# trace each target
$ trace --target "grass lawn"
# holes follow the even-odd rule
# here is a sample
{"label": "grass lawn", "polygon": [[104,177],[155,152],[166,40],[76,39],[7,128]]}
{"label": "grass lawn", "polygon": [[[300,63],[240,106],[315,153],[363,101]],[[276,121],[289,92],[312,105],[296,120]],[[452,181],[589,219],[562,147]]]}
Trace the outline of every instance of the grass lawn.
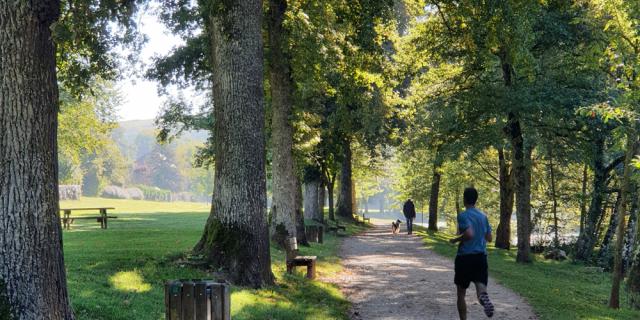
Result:
{"label": "grass lawn", "polygon": [[[625,308],[618,310],[612,310],[607,307],[608,298],[611,286],[611,274],[591,271],[586,267],[568,262],[561,262],[545,260],[541,256],[536,256],[536,262],[529,265],[521,265],[515,263],[516,250],[506,251],[489,247],[489,261],[490,275],[500,283],[523,296],[532,306],[541,319],[557,320],[562,319],[640,319],[640,311],[635,311]],[[421,231],[417,233],[424,237],[424,241],[427,247],[444,256],[454,258],[457,248],[447,242],[448,238],[441,233],[434,233]]]}
{"label": "grass lawn", "polygon": [[[91,207],[102,206],[117,207],[113,212],[119,219],[109,220],[109,230],[101,230],[96,220],[77,220],[72,226],[72,230],[64,232],[64,247],[69,289],[72,304],[78,319],[164,319],[164,300],[163,285],[165,280],[187,278],[207,278],[207,273],[172,263],[168,258],[189,250],[198,241],[208,214],[209,206],[205,204],[175,203],[85,198],[79,201],[62,201],[60,207]],[[310,281],[304,278],[303,267],[296,275],[285,275],[284,252],[272,248],[272,269],[277,279],[277,286],[260,290],[245,289],[234,287],[232,291],[232,318],[240,319],[347,319],[348,302],[335,286],[318,281]],[[340,270],[336,251],[340,239],[331,235],[326,235],[324,245],[314,244],[309,248],[301,247],[301,254],[318,256],[318,277],[330,276]],[[360,230],[356,226],[348,225],[348,234]],[[96,215],[88,212],[79,214]]]}

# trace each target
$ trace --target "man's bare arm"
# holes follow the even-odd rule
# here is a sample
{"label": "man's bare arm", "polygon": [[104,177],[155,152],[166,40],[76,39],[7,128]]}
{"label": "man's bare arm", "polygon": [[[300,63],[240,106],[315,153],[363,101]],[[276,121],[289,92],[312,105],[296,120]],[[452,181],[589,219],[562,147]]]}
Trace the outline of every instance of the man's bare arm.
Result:
{"label": "man's bare arm", "polygon": [[493,241],[492,234],[493,233],[489,232],[485,234],[485,240],[489,243],[491,243]]}
{"label": "man's bare arm", "polygon": [[467,241],[473,238],[473,231],[471,227],[468,227],[463,233],[458,236],[454,238],[449,240],[452,243],[462,242]]}

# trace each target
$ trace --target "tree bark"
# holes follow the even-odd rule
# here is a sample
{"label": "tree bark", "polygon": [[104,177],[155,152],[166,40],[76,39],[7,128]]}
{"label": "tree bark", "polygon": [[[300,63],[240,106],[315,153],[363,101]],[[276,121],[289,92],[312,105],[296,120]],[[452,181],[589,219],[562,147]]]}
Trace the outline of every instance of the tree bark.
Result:
{"label": "tree bark", "polygon": [[214,188],[211,213],[207,221],[202,238],[194,249],[194,253],[205,255],[212,267],[226,271],[231,282],[255,288],[273,284],[271,264],[268,227],[266,222],[265,119],[263,88],[263,49],[261,32],[262,20],[262,2],[257,0],[246,1],[225,1],[226,7],[211,7],[207,21],[207,31],[211,37],[212,53],[214,113],[214,147],[216,151]]}
{"label": "tree bark", "polygon": [[300,183],[296,174],[293,156],[293,128],[290,120],[293,110],[293,86],[291,76],[290,58],[287,53],[287,45],[288,33],[283,24],[287,7],[287,0],[269,0],[268,28],[269,48],[269,68],[271,96],[272,122],[271,128],[272,136],[272,172],[273,206],[277,209],[272,211],[270,231],[272,239],[282,248],[293,250],[285,247],[288,243],[287,238],[296,236],[296,214],[299,209],[296,202],[296,195]]}
{"label": "tree bark", "polygon": [[630,214],[627,225],[627,229],[625,234],[625,238],[623,254],[623,271],[626,272],[630,267],[634,244],[636,241],[637,224],[639,207],[638,200],[639,200],[637,183],[632,181],[631,186],[629,191],[631,194],[631,207]]}
{"label": "tree bark", "polygon": [[553,156],[553,147],[551,147],[549,153],[549,170],[551,187],[552,207],[554,235],[553,243],[555,248],[559,248],[560,245],[559,240],[559,236],[558,231],[559,228],[557,210],[558,205],[557,201],[556,182],[556,177],[554,169]]}
{"label": "tree bark", "polygon": [[60,1],[33,0],[29,1],[0,1],[0,226],[0,319],[75,319],[68,300],[62,245],[62,234],[59,213],[58,186],[57,134],[58,92],[56,76],[55,46],[53,42],[50,27],[58,19],[60,12]]}
{"label": "tree bark", "polygon": [[[295,193],[296,197],[296,205],[297,209],[294,216],[295,220],[296,232],[296,237],[297,243],[304,246],[308,246],[310,245],[307,238],[305,229],[304,216],[302,208],[303,204],[302,205],[303,198],[302,191],[302,187],[299,183]],[[291,248],[287,248],[287,249],[291,255],[297,253]]]}
{"label": "tree bark", "polygon": [[510,250],[511,230],[511,217],[513,212],[514,196],[514,186],[513,175],[510,166],[507,162],[503,148],[498,148],[499,162],[499,177],[500,199],[500,220],[496,232],[496,237],[495,244],[496,248]]}
{"label": "tree bark", "polygon": [[594,149],[593,170],[594,172],[592,193],[590,206],[586,216],[583,232],[580,234],[576,244],[575,256],[575,260],[584,261],[591,259],[596,240],[597,228],[598,221],[601,215],[605,189],[606,189],[606,181],[607,173],[605,169],[604,159],[605,149],[605,136],[597,132],[593,144]]}
{"label": "tree bark", "polygon": [[324,210],[326,194],[326,191],[324,183],[320,183],[318,190],[318,202],[319,214],[318,219],[319,217],[320,221],[324,222]]}
{"label": "tree bark", "polygon": [[306,181],[304,185],[304,218],[310,220],[314,219],[321,220],[321,214],[319,194],[319,189],[321,189],[320,182],[318,181]]}
{"label": "tree bark", "polygon": [[328,205],[329,219],[333,221],[335,221],[335,215],[334,200],[335,180],[335,175],[334,178],[329,180],[327,184],[328,201]]}
{"label": "tree bark", "polygon": [[587,210],[586,208],[587,196],[587,190],[588,168],[588,164],[585,163],[583,171],[582,186],[581,194],[580,209],[580,222],[579,235],[580,235],[584,232],[584,228]]}
{"label": "tree bark", "polygon": [[353,220],[354,209],[353,202],[353,196],[352,163],[352,155],[350,141],[346,138],[343,142],[343,158],[341,163],[340,186],[340,191],[339,193],[336,214],[341,217]]}
{"label": "tree bark", "polygon": [[632,215],[629,220],[630,228],[628,228],[628,232],[634,232],[633,241],[627,237],[630,244],[626,245],[631,248],[631,252],[629,254],[629,262],[627,284],[626,288],[629,295],[629,302],[634,309],[640,309],[640,228],[638,228],[638,216],[640,208],[637,185],[635,185],[632,189],[634,193],[633,197],[634,199],[632,203],[634,207],[632,210]]}
{"label": "tree bark", "polygon": [[612,308],[618,309],[620,305],[620,286],[623,279],[623,260],[622,258],[626,227],[625,218],[627,207],[627,201],[629,194],[629,189],[632,172],[632,163],[635,153],[635,146],[637,138],[637,135],[634,129],[631,130],[627,137],[627,146],[623,176],[621,184],[620,197],[621,198],[619,206],[617,218],[616,239],[616,243],[614,257],[614,262],[612,286],[609,303],[609,307]]}
{"label": "tree bark", "polygon": [[513,170],[516,194],[517,222],[517,234],[518,238],[517,243],[517,252],[516,261],[520,263],[527,263],[532,262],[530,251],[531,217],[531,209],[530,200],[531,196],[530,191],[531,172],[530,168],[531,154],[531,148],[525,146],[519,118],[513,113],[509,113],[509,121],[505,130],[511,140],[511,144],[513,151]]}
{"label": "tree bark", "polygon": [[598,256],[597,261],[598,265],[602,267],[605,271],[610,271],[612,267],[612,257],[611,246],[617,225],[618,222],[617,217],[619,213],[618,211],[620,207],[621,195],[622,194],[618,193],[615,204],[612,209],[607,230],[604,235]]}
{"label": "tree bark", "polygon": [[434,160],[432,176],[432,182],[431,186],[429,206],[428,225],[428,230],[437,231],[438,229],[437,223],[438,221],[438,203],[440,187],[441,174],[440,172],[441,162],[438,155],[436,155],[436,159]]}

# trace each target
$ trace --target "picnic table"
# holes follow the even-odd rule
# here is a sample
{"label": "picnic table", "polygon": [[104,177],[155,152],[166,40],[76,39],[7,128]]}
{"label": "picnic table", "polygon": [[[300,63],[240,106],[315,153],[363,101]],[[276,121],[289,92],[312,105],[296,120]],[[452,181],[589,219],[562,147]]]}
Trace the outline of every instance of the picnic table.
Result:
{"label": "picnic table", "polygon": [[[107,213],[108,210],[114,210],[114,207],[96,207],[94,208],[62,208],[59,210],[63,212],[63,216],[61,217],[63,224],[63,228],[69,230],[72,223],[77,219],[96,219],[96,221],[100,223],[102,229],[107,229],[108,225],[108,219],[116,219],[118,216],[109,216]],[[71,216],[72,211],[99,211],[99,216]]]}

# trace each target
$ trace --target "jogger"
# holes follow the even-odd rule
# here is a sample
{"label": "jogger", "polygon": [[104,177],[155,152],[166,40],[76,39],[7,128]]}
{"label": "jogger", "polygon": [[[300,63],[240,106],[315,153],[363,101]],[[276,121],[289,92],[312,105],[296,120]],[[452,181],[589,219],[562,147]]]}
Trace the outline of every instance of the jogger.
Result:
{"label": "jogger", "polygon": [[454,282],[457,287],[457,306],[460,319],[467,320],[467,311],[465,298],[468,287],[473,282],[476,289],[476,293],[479,303],[484,307],[484,312],[488,317],[492,317],[494,313],[494,307],[490,300],[486,290],[488,279],[488,266],[486,244],[492,241],[491,227],[485,214],[475,208],[478,196],[476,189],[472,188],[468,188],[464,190],[463,199],[466,210],[459,214],[457,218],[458,222],[458,236],[449,242],[454,243],[459,242],[458,252],[455,261],[455,273]]}

